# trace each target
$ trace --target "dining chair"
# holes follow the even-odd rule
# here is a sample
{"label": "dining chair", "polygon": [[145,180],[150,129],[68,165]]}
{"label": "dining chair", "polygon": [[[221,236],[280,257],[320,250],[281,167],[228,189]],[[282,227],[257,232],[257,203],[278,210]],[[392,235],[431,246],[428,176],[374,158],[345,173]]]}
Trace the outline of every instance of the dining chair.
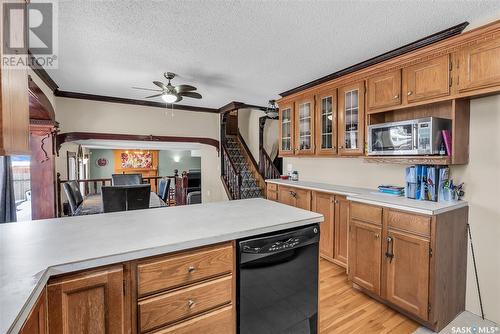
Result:
{"label": "dining chair", "polygon": [[142,185],[132,185],[124,187],[126,190],[126,204],[127,202],[126,210],[132,210],[145,209],[149,208],[151,192],[151,184],[144,184]]}
{"label": "dining chair", "polygon": [[159,183],[157,195],[167,204],[168,200],[169,193],[170,189],[171,179],[169,178],[162,178]]}
{"label": "dining chair", "polygon": [[126,211],[127,207],[127,197],[126,188],[119,186],[120,187],[114,186],[103,186],[101,189],[101,193],[103,212],[109,212]]}
{"label": "dining chair", "polygon": [[138,173],[133,173],[135,174],[112,174],[112,186],[129,185],[138,185],[142,184],[142,174]]}
{"label": "dining chair", "polygon": [[193,191],[187,194],[187,205],[193,204],[197,204],[201,203],[201,191]]}
{"label": "dining chair", "polygon": [[77,211],[78,205],[77,207],[76,202],[73,194],[71,188],[70,184],[68,182],[64,182],[66,183],[63,183],[63,188],[68,201],[71,213],[71,215],[75,215]]}

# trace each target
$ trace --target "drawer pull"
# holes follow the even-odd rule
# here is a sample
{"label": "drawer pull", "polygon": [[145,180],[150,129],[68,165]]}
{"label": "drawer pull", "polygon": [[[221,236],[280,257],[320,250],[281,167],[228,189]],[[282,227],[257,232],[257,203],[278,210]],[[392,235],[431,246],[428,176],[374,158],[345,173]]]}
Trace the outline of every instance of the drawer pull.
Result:
{"label": "drawer pull", "polygon": [[195,267],[193,266],[189,266],[187,270],[188,270],[188,273],[193,273],[195,271]]}
{"label": "drawer pull", "polygon": [[194,307],[195,303],[196,304],[194,300],[189,299],[187,303],[188,304],[188,308],[190,308]]}

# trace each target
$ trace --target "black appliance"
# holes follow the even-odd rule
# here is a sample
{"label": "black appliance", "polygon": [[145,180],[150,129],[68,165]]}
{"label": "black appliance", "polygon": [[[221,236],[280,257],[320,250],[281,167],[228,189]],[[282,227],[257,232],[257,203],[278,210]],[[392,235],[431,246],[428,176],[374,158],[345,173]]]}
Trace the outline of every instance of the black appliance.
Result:
{"label": "black appliance", "polygon": [[318,280],[319,258],[319,226],[316,224],[308,226],[238,241],[238,334],[276,334],[280,333],[295,334],[316,334],[318,330]]}

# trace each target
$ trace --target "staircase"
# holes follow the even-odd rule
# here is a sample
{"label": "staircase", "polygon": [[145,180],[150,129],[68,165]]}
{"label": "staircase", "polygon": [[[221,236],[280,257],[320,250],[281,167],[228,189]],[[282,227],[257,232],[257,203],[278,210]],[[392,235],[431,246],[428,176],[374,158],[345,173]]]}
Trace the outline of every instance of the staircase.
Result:
{"label": "staircase", "polygon": [[262,189],[259,184],[260,183],[256,178],[255,172],[247,158],[246,153],[241,145],[237,136],[226,135],[223,144],[224,167],[223,180],[230,199],[242,199],[263,197]]}

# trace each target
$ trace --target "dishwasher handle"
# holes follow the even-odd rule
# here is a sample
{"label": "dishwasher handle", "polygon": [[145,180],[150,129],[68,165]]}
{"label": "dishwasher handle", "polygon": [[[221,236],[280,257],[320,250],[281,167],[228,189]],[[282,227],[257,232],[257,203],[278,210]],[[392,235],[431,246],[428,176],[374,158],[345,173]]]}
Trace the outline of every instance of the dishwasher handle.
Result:
{"label": "dishwasher handle", "polygon": [[240,250],[241,253],[254,254],[262,254],[275,253],[301,247],[314,243],[319,242],[319,227],[317,224],[297,230],[274,235],[270,235],[258,238],[255,238],[239,242]]}

